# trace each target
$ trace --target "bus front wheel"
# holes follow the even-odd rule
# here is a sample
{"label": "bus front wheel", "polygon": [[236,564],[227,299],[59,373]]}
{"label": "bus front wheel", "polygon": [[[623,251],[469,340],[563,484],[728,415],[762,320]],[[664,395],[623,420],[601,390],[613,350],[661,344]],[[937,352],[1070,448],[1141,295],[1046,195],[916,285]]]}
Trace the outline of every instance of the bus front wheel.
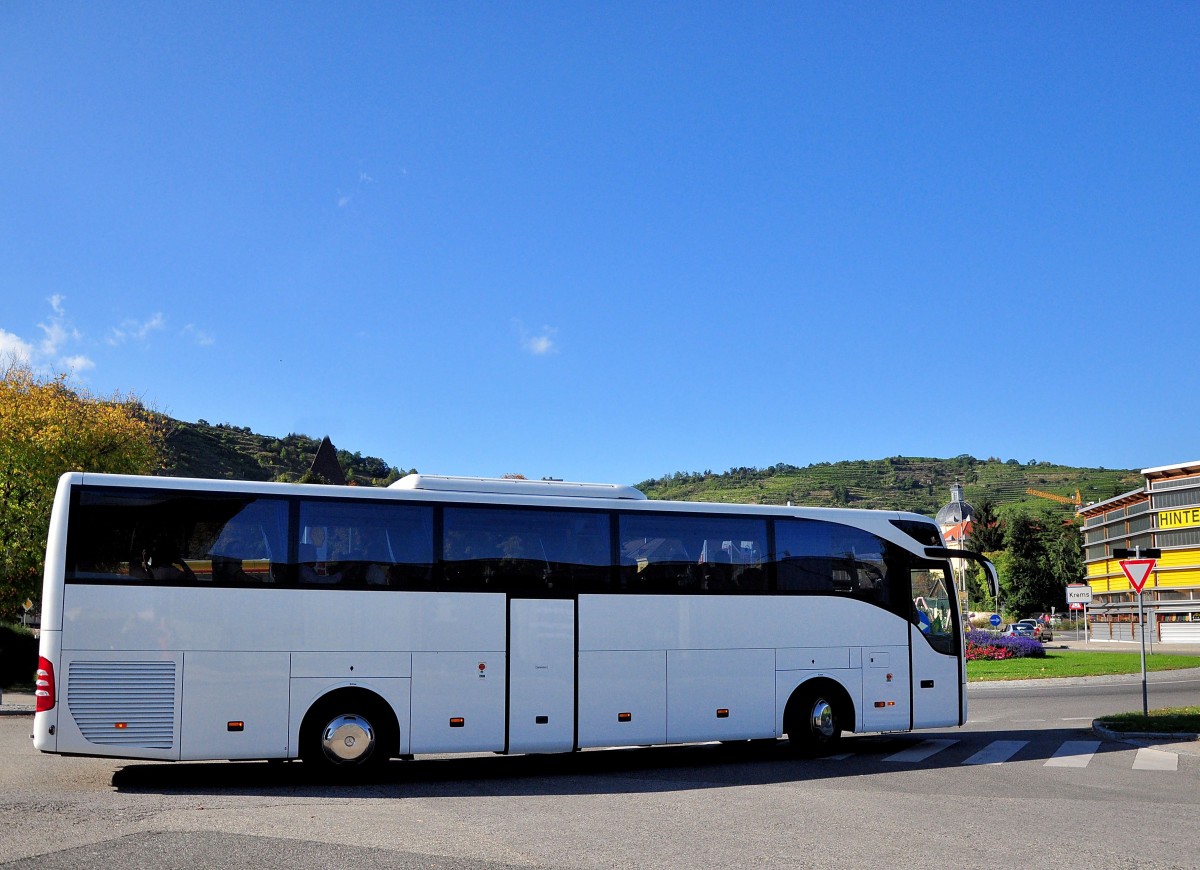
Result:
{"label": "bus front wheel", "polygon": [[328,774],[353,776],[380,770],[397,747],[394,719],[385,705],[371,695],[360,693],[349,693],[325,698],[310,710],[303,723],[300,738],[300,754],[303,761]]}
{"label": "bus front wheel", "polygon": [[803,754],[816,755],[828,753],[839,741],[846,715],[840,693],[827,685],[817,685],[809,687],[801,687],[788,705],[785,727],[789,742]]}

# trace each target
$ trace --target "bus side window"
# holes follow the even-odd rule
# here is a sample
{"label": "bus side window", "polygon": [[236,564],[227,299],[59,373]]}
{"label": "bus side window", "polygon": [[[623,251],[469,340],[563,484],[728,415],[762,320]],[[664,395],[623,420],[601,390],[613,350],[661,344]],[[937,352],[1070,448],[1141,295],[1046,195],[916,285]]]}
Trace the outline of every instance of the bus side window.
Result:
{"label": "bus side window", "polygon": [[[190,567],[180,554],[180,549],[168,535],[158,533],[148,545],[141,550],[140,557],[139,574],[144,574],[146,578],[157,582],[170,583],[195,580],[195,575]],[[131,564],[131,576],[134,568]]]}
{"label": "bus side window", "polygon": [[443,513],[444,529],[443,556],[448,586],[453,589],[503,592],[526,597],[571,597],[577,591],[588,591],[604,585],[609,572],[608,516],[599,512],[576,512],[537,508],[446,508]]}
{"label": "bus side window", "polygon": [[[276,564],[284,562],[287,508],[285,501],[272,499],[247,499],[232,503],[213,502],[210,528],[217,533],[206,554],[211,563],[211,578],[214,583],[226,585],[256,585],[275,581]],[[225,521],[219,520],[222,513]]]}
{"label": "bus side window", "polygon": [[890,552],[887,542],[864,530],[827,521],[798,519],[776,521],[777,581],[779,592],[844,595],[887,608],[890,597],[885,553]]}
{"label": "bus side window", "polygon": [[375,589],[430,590],[433,565],[433,512],[429,506],[387,504],[306,498],[300,501],[296,578],[302,584]]}
{"label": "bus side window", "polygon": [[629,513],[619,514],[621,591],[665,594],[678,593],[735,593],[761,591],[766,588],[766,576],[762,566],[763,555],[766,551],[767,521],[754,518]]}
{"label": "bus side window", "polygon": [[303,526],[301,540],[298,547],[298,578],[301,583],[315,585],[331,585],[339,583],[342,578],[341,562],[334,563],[334,555],[330,547],[326,527],[322,526]]}

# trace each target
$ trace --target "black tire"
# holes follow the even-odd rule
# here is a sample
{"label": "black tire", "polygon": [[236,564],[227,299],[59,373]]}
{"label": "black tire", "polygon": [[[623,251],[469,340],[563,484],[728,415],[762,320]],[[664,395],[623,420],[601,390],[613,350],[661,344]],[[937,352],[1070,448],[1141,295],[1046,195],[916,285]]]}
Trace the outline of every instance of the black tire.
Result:
{"label": "black tire", "polygon": [[847,714],[838,693],[825,685],[801,689],[788,706],[785,727],[789,742],[798,752],[811,757],[830,753],[838,744]]}
{"label": "black tire", "polygon": [[386,706],[375,697],[364,693],[355,693],[327,698],[314,705],[305,718],[300,735],[300,755],[306,766],[311,765],[319,774],[344,779],[357,779],[379,772],[398,748],[398,735],[394,717]]}

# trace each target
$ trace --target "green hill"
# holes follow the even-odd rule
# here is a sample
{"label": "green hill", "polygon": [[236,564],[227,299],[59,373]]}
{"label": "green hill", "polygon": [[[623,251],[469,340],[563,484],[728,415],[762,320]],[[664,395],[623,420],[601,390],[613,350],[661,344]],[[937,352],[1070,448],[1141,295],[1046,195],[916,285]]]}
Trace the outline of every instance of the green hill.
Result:
{"label": "green hill", "polygon": [[[1068,467],[1045,462],[1020,463],[1015,460],[979,459],[964,455],[949,459],[902,457],[812,464],[804,467],[780,464],[766,468],[740,467],[723,472],[681,472],[636,484],[652,499],[765,504],[854,507],[912,511],[932,516],[948,501],[951,484],[963,483],[965,499],[976,506],[989,497],[1005,512],[1072,514],[1072,507],[1026,493],[1031,488],[1072,498],[1078,489],[1085,504],[1105,499],[1140,486],[1141,476],[1134,470]],[[166,435],[163,474],[207,478],[297,481],[310,468],[321,439],[294,433],[281,437],[257,434],[230,424],[190,423],[163,416],[158,419]],[[338,450],[338,459],[349,480],[365,485],[386,485],[406,472],[380,458]]]}
{"label": "green hill", "polygon": [[[165,434],[165,454],[162,474],[171,476],[268,481],[297,481],[310,467],[322,439],[294,433],[281,437],[255,434],[247,427],[239,427],[228,424],[209,424],[205,419],[192,424],[161,415],[158,420]],[[338,460],[349,481],[365,485],[386,485],[405,473],[379,458],[338,449]]]}
{"label": "green hill", "polygon": [[1026,493],[1030,488],[1073,499],[1077,489],[1085,504],[1105,499],[1140,486],[1142,476],[1135,470],[1069,467],[1046,462],[1019,463],[1015,460],[979,459],[964,455],[950,459],[903,457],[812,464],[804,467],[780,464],[763,469],[740,467],[718,474],[681,472],[637,484],[650,498],[698,501],[852,507],[912,511],[932,516],[949,500],[952,483],[963,483],[965,501],[977,505],[989,497],[1004,511],[1072,514],[1071,506]]}

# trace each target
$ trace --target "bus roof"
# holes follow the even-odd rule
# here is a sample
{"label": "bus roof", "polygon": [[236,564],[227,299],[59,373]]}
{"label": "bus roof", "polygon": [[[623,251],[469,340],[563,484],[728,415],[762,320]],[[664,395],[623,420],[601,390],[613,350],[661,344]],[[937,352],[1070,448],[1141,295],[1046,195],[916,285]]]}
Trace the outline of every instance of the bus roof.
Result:
{"label": "bus roof", "polygon": [[397,489],[448,492],[595,498],[646,500],[646,495],[634,487],[626,485],[571,482],[555,480],[529,480],[525,479],[462,477],[422,474],[409,474],[388,486]]}

